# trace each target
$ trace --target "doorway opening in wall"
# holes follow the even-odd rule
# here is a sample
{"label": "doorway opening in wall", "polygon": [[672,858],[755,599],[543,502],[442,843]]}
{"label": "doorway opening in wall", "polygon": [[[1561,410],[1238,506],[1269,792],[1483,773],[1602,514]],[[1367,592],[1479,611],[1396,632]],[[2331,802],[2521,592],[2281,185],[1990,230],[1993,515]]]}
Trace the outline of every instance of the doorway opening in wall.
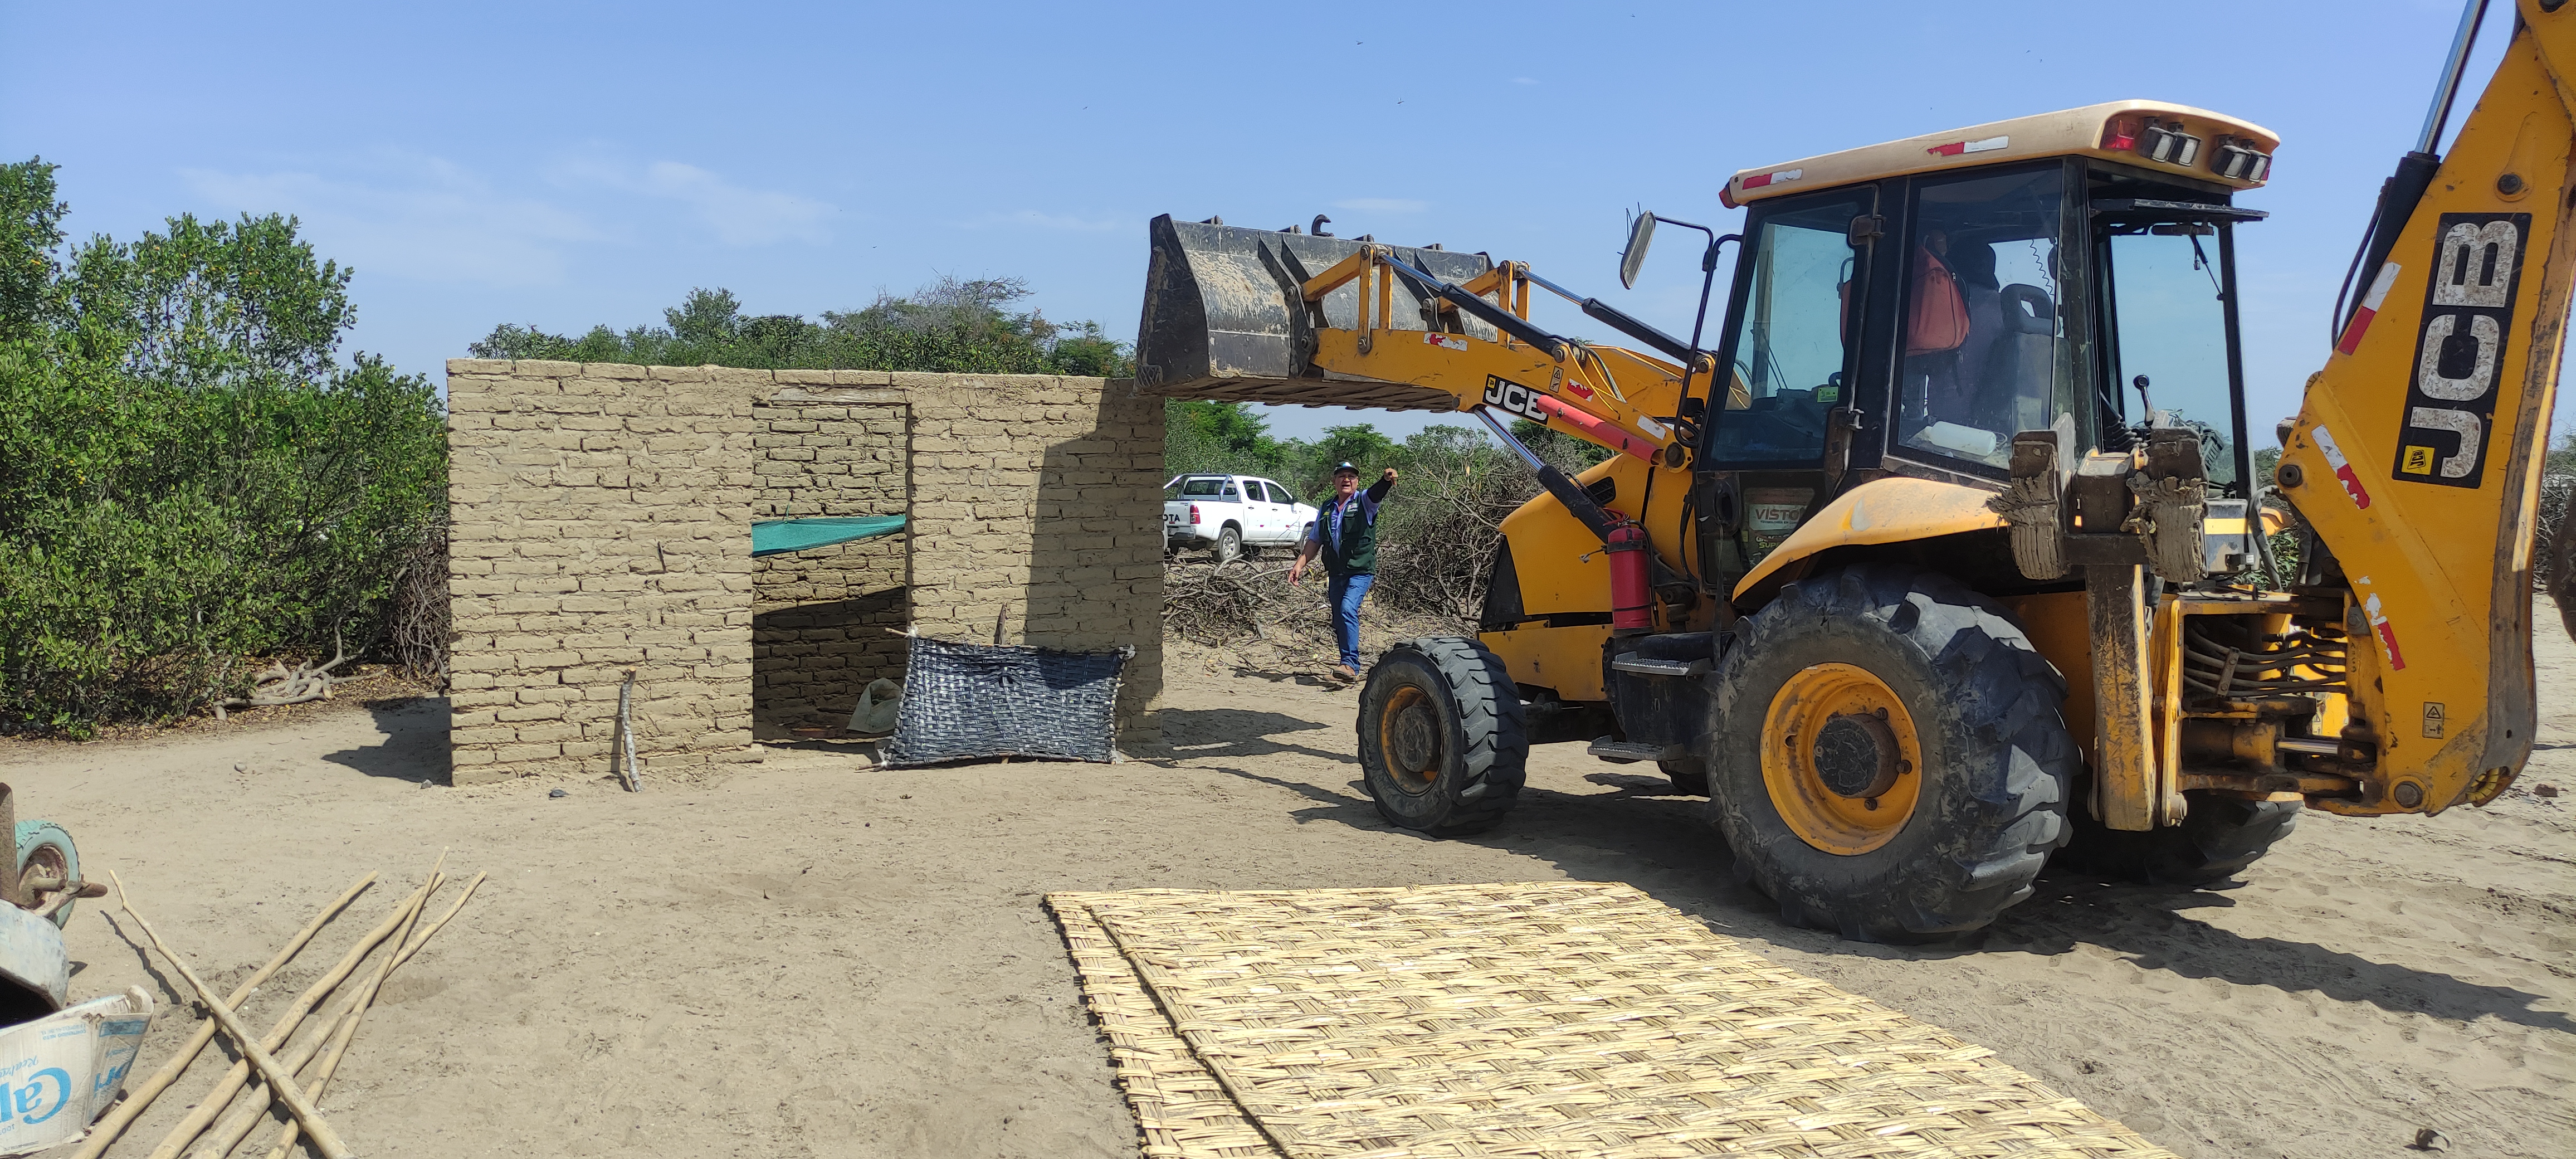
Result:
{"label": "doorway opening in wall", "polygon": [[868,689],[877,680],[902,681],[909,640],[900,634],[912,621],[907,407],[777,402],[754,408],[760,487],[753,514],[753,738],[765,744],[832,744],[846,739]]}

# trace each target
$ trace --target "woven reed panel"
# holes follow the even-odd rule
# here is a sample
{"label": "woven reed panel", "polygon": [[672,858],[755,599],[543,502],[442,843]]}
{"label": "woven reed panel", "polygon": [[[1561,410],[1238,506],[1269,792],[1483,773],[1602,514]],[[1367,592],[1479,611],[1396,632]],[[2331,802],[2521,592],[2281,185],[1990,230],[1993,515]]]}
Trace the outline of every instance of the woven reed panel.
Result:
{"label": "woven reed panel", "polygon": [[1745,1155],[1832,1159],[2046,1156],[2172,1159],[2171,1154],[1948,1032],[1772,964],[1626,885],[1570,882],[1313,891],[1068,893],[1046,899],[1060,921],[1150,1157],[1594,1157],[1612,1159]]}

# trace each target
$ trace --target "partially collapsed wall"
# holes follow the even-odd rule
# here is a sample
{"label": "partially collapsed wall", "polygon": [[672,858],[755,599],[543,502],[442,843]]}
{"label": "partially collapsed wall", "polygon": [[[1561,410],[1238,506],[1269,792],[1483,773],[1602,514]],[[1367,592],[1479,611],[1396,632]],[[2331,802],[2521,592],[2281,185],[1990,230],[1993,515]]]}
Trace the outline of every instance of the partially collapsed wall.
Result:
{"label": "partially collapsed wall", "polygon": [[[645,367],[534,361],[456,360],[449,362],[453,752],[458,784],[545,773],[607,774],[620,685],[633,672],[635,737],[648,776],[755,758],[754,710],[783,725],[845,720],[869,674],[900,673],[901,621],[928,635],[1081,650],[1135,647],[1118,704],[1122,744],[1153,740],[1149,710],[1160,691],[1161,405],[1123,381],[1059,377]],[[905,513],[906,533],[830,551],[752,559],[749,529],[753,518]]]}

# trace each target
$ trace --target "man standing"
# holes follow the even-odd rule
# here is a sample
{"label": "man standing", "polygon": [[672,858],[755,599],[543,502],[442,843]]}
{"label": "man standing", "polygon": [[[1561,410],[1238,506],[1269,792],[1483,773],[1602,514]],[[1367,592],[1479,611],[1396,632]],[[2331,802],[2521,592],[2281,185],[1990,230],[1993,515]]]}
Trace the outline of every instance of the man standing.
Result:
{"label": "man standing", "polygon": [[1310,561],[1321,555],[1329,578],[1327,598],[1335,619],[1340,658],[1332,674],[1346,682],[1359,679],[1359,608],[1374,580],[1375,530],[1379,507],[1399,476],[1391,467],[1364,492],[1357,488],[1358,468],[1344,461],[1333,472],[1334,494],[1320,510],[1314,526],[1310,527],[1288,576],[1292,584],[1299,581]]}

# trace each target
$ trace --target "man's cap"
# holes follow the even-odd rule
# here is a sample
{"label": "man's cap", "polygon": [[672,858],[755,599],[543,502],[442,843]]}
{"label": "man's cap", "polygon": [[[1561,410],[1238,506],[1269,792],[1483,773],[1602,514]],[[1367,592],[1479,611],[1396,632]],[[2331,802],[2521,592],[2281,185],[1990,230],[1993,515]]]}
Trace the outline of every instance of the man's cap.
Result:
{"label": "man's cap", "polygon": [[1357,474],[1359,469],[1352,463],[1346,461],[1339,463],[1333,472],[1336,474],[1346,471]]}

